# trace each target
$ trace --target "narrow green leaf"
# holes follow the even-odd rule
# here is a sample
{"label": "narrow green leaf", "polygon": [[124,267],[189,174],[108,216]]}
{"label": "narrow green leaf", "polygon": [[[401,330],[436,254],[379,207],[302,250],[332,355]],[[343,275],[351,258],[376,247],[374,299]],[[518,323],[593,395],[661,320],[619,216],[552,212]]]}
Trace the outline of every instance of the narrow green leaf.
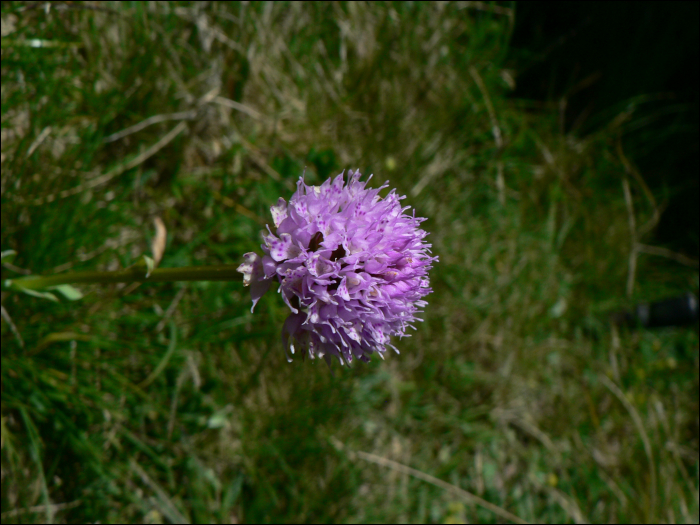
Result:
{"label": "narrow green leaf", "polygon": [[147,270],[146,277],[147,279],[155,268],[156,266],[154,259],[148,256],[144,255],[143,256]]}
{"label": "narrow green leaf", "polygon": [[48,288],[51,290],[55,290],[59,292],[66,298],[69,300],[78,300],[82,298],[84,294],[77,289],[71,285],[67,284],[63,284],[55,286]]}
{"label": "narrow green leaf", "polygon": [[226,519],[230,519],[230,511],[240,495],[244,479],[244,474],[239,474],[228,486],[223,496],[220,511],[220,518],[222,522]]}
{"label": "narrow green leaf", "polygon": [[175,324],[172,320],[169,322],[170,330],[170,340],[168,349],[159,363],[156,368],[145,380],[141,382],[138,386],[143,389],[147,387],[155,380],[166,367],[177,346],[177,329]]}
{"label": "narrow green leaf", "polygon": [[59,302],[58,301],[57,297],[53,294],[49,292],[40,292],[35,290],[25,289],[19,286],[14,286],[14,289],[35,297],[47,299],[55,302]]}
{"label": "narrow green leaf", "polygon": [[17,254],[18,253],[14,250],[5,250],[1,252],[0,253],[0,260],[2,260],[6,262],[11,262]]}

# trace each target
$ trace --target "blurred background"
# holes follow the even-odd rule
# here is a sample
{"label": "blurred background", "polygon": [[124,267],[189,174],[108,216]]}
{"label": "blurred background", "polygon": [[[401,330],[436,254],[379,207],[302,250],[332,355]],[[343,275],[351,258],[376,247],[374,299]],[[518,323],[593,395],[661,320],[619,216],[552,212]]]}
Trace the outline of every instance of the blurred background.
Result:
{"label": "blurred background", "polygon": [[161,2],[2,2],[2,251],[2,277],[128,267],[150,251],[158,216],[168,231],[161,267],[239,263],[244,252],[258,250],[271,204],[292,194],[301,173],[314,185],[351,167],[397,189],[421,217],[439,261],[431,273],[432,296],[413,337],[393,341],[402,353],[350,368],[303,360],[287,363],[279,336],[288,309],[276,294],[268,293],[250,314],[250,295],[240,282],[81,286],[82,300],[56,302],[2,290],[2,521],[9,523],[372,522],[493,523],[645,522],[698,523],[698,321],[686,325],[644,328],[632,314],[642,305],[698,292],[698,3],[536,2],[275,3]]}

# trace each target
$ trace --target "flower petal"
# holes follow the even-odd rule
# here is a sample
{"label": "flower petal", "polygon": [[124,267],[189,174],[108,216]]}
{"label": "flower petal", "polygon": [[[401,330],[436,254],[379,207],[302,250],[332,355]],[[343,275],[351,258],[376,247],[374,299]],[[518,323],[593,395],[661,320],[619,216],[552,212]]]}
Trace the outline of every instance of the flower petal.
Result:
{"label": "flower petal", "polygon": [[281,196],[278,200],[277,204],[271,207],[271,212],[275,226],[275,227],[279,227],[283,220],[287,218],[287,205],[285,200]]}
{"label": "flower petal", "polygon": [[254,281],[251,285],[251,296],[253,304],[251,308],[251,313],[252,313],[257,303],[260,299],[268,290],[271,284],[272,280],[271,279],[267,279],[262,281]]}
{"label": "flower petal", "polygon": [[287,233],[283,233],[279,239],[272,235],[267,237],[269,241],[268,245],[270,252],[270,256],[276,261],[282,261],[294,258],[301,253],[301,249],[293,244],[291,235]]}
{"label": "flower petal", "polygon": [[243,274],[243,282],[244,286],[250,285],[254,280],[256,281],[263,274],[262,261],[258,254],[254,252],[249,252],[243,255],[244,261],[237,269],[237,271]]}

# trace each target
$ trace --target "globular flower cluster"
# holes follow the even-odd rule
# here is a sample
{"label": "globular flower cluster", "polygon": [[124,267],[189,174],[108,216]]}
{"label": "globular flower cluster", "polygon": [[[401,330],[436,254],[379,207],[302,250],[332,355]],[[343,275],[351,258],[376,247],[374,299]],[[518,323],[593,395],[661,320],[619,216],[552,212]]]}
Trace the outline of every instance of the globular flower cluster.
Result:
{"label": "globular flower cluster", "polygon": [[430,293],[428,271],[437,258],[430,255],[430,245],[424,242],[427,233],[418,227],[425,219],[404,213],[411,207],[401,207],[400,198],[393,189],[384,199],[378,195],[388,184],[376,189],[366,189],[359,171],[350,171],[346,186],[343,173],[319,186],[307,186],[301,177],[289,204],[281,197],[271,210],[276,231],[263,232],[262,258],[255,252],[247,253],[238,269],[244,276],[244,284],[251,286],[253,308],[275,279],[279,284],[279,291],[292,312],[284,323],[282,337],[285,350],[301,350],[312,358],[323,356],[329,365],[333,355],[343,364],[357,359],[368,362],[372,353],[377,352],[382,358],[388,346],[399,352],[390,342],[390,335],[402,336],[427,303],[422,298]]}

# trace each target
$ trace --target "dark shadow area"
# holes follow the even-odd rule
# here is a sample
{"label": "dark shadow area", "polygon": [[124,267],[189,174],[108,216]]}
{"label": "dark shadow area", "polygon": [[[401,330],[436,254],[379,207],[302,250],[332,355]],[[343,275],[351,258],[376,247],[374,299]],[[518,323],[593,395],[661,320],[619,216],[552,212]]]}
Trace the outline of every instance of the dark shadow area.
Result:
{"label": "dark shadow area", "polygon": [[601,128],[623,112],[632,110],[624,128],[623,142],[625,150],[654,192],[664,197],[662,218],[657,228],[655,242],[694,257],[698,257],[698,142],[698,2],[523,2],[516,5],[516,24],[512,40],[511,63],[518,75],[513,97],[562,104],[562,130],[582,136]]}

